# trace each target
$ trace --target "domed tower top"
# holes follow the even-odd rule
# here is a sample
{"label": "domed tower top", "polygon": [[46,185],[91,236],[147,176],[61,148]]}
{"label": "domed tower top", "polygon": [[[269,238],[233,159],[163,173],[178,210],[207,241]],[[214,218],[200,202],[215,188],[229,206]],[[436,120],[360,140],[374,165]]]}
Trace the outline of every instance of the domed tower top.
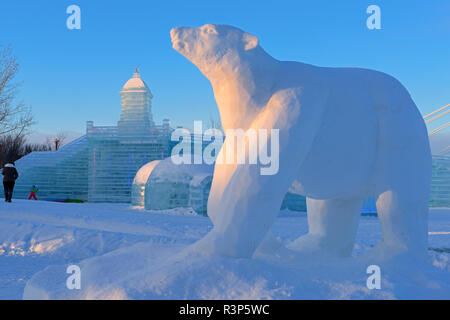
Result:
{"label": "domed tower top", "polygon": [[144,81],[141,78],[137,67],[132,77],[125,84],[120,92],[122,100],[122,110],[120,120],[117,125],[122,128],[124,127],[137,128],[154,126],[151,108],[151,100],[153,96],[150,90]]}
{"label": "domed tower top", "polygon": [[131,92],[131,91],[135,92],[139,92],[146,91],[150,94],[150,98],[154,98],[153,97],[150,90],[146,84],[140,77],[139,71],[137,67],[134,72],[132,77],[126,82],[121,91],[121,93],[124,92]]}

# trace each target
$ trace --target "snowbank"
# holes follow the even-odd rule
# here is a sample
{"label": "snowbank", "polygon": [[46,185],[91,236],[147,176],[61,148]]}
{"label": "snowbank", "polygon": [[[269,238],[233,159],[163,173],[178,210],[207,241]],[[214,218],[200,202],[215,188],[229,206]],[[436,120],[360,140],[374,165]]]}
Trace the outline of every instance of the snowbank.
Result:
{"label": "snowbank", "polygon": [[[450,295],[450,286],[448,282],[448,273],[429,265],[420,265],[403,257],[387,260],[364,257],[344,259],[334,259],[329,257],[294,254],[290,252],[258,256],[253,259],[238,259],[219,256],[208,256],[200,255],[178,245],[156,245],[149,243],[141,243],[125,249],[120,249],[102,256],[85,260],[80,264],[83,285],[81,290],[68,290],[65,286],[66,276],[65,265],[51,267],[37,274],[28,282],[23,295],[25,299],[212,299],[448,299]],[[382,272],[382,290],[369,290],[366,286],[367,276],[366,267],[373,264],[380,265]]]}
{"label": "snowbank", "polygon": [[[205,235],[213,227],[207,217],[188,216],[180,212],[150,212],[134,209],[128,205],[108,204],[67,204],[38,201],[18,201],[9,204],[0,202],[0,298],[7,299],[162,299],[417,299],[450,299],[449,273],[450,269],[450,209],[432,209],[429,216],[429,263],[419,264],[404,257],[379,257],[370,252],[382,235],[377,217],[362,217],[352,258],[342,259],[294,253],[284,249],[260,252],[252,259],[240,259],[203,255],[193,252],[190,246]],[[307,231],[306,214],[284,211],[277,219],[271,231],[286,246]],[[382,290],[369,290],[366,286],[366,267],[374,263],[381,267]],[[81,290],[66,289],[67,267],[73,263],[81,267]]]}

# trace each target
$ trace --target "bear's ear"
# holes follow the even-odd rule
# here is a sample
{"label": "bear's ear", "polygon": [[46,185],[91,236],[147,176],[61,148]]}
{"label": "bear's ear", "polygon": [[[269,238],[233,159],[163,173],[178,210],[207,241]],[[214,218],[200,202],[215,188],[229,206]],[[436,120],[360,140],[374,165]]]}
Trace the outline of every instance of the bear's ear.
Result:
{"label": "bear's ear", "polygon": [[257,46],[258,46],[259,41],[257,37],[253,35],[248,33],[244,33],[243,35],[243,39],[244,45],[245,50],[249,50],[253,49]]}

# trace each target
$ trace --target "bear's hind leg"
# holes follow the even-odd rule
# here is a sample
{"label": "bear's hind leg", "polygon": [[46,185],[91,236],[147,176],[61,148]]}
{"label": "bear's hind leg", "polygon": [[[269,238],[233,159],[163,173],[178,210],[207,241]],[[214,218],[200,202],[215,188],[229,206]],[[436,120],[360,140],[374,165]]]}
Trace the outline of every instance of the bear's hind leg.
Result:
{"label": "bear's hind leg", "polygon": [[325,251],[340,256],[347,256],[351,254],[353,247],[362,207],[364,202],[364,197],[358,197],[349,199],[335,199],[319,200],[307,198],[307,210],[309,231],[307,235],[302,236],[289,245],[290,249],[298,251]]}
{"label": "bear's hind leg", "polygon": [[405,187],[399,191],[393,189],[386,191],[379,196],[376,204],[383,235],[382,245],[387,249],[406,251],[413,256],[421,258],[426,257],[427,249],[427,238],[428,228],[427,224],[428,204],[428,199],[424,196],[427,192],[419,193],[411,192],[410,188]]}

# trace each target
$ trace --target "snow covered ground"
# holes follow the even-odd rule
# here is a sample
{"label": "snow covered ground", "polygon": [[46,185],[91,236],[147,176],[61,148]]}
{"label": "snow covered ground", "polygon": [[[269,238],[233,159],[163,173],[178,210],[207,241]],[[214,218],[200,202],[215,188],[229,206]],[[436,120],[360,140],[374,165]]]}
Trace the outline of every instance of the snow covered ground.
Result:
{"label": "snow covered ground", "polygon": [[[17,200],[12,203],[0,202],[0,299],[42,298],[139,299],[397,299],[450,299],[450,209],[431,209],[429,217],[429,263],[425,264],[409,261],[407,257],[380,257],[369,250],[379,241],[381,234],[377,217],[361,217],[353,258],[340,259],[310,254],[295,254],[287,250],[269,250],[257,253],[253,259],[234,259],[225,257],[200,255],[190,250],[190,245],[205,235],[213,227],[208,218],[194,215],[190,210],[180,209],[163,212],[150,212],[123,204],[78,204]],[[277,219],[272,231],[285,245],[307,231],[306,213],[283,211]],[[82,290],[66,289],[66,268],[73,263],[81,267]],[[366,267],[372,264],[380,265],[382,280],[380,290],[369,290],[366,286]]]}

